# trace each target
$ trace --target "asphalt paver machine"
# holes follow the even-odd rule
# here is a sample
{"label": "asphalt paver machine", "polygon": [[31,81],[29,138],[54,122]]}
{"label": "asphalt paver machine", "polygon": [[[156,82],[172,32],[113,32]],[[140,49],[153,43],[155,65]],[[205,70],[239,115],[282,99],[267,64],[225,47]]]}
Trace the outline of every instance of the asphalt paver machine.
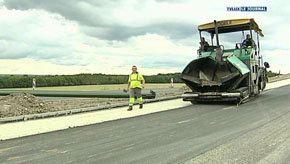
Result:
{"label": "asphalt paver machine", "polygon": [[[263,63],[263,59],[260,50],[259,37],[265,36],[254,19],[233,19],[229,20],[216,21],[198,26],[200,39],[201,41],[203,32],[208,32],[211,38],[211,43],[206,47],[201,47],[198,51],[198,57],[190,62],[185,68],[181,74],[181,78],[192,91],[190,92],[186,92],[182,95],[183,101],[190,101],[193,103],[204,101],[234,101],[240,103],[258,94],[265,89],[268,79],[266,70],[269,66],[268,62]],[[240,43],[233,42],[233,49],[225,49],[219,40],[219,35],[223,35],[226,33],[232,33],[235,32],[240,32],[244,36],[245,32],[249,33],[252,42],[251,46],[246,46]],[[229,38],[231,41],[239,38]],[[254,38],[255,38],[257,43],[255,43]]]}

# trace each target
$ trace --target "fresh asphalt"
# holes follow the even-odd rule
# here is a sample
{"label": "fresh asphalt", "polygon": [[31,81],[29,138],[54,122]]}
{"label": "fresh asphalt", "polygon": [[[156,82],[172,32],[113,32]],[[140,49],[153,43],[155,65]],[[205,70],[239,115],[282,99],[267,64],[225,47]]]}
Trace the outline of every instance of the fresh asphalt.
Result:
{"label": "fresh asphalt", "polygon": [[99,164],[104,163],[113,163],[120,164],[135,163],[139,164],[144,163],[152,164],[165,163],[269,163],[286,163],[290,161],[289,156],[290,152],[289,148],[290,144],[290,87],[289,85],[264,92],[254,99],[237,107],[235,104],[224,103],[212,104],[199,104],[186,107],[148,115],[113,121],[82,127],[4,141],[0,141],[0,163],[95,163]]}

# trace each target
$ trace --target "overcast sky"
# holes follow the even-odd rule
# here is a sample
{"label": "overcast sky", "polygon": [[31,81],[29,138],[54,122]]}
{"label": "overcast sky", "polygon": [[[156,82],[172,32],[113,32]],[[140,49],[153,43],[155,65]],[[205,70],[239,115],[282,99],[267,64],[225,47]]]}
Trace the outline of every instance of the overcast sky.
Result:
{"label": "overcast sky", "polygon": [[[124,74],[130,74],[132,65],[137,65],[140,72],[147,75],[160,73],[181,72],[186,65],[197,56],[196,51],[199,45],[197,25],[217,20],[240,18],[254,18],[264,32],[265,37],[260,39],[264,59],[270,63],[272,71],[281,71],[281,73],[290,73],[290,25],[289,21],[290,9],[290,4],[282,0],[182,0],[90,0],[0,0],[0,74],[66,74],[89,73]],[[225,10],[229,6],[268,6],[268,12],[229,12]],[[230,38],[224,38],[224,44],[229,45],[235,41]],[[241,36],[238,37],[237,42],[242,40]]]}

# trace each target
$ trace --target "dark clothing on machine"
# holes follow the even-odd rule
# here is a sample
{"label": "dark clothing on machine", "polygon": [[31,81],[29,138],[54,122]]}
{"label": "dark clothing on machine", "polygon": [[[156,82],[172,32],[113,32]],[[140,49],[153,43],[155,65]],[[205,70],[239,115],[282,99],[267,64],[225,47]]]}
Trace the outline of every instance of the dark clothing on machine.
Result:
{"label": "dark clothing on machine", "polygon": [[202,52],[203,51],[207,51],[207,49],[209,46],[208,42],[204,41],[206,42],[200,42]]}
{"label": "dark clothing on machine", "polygon": [[245,39],[242,44],[243,46],[247,47],[252,46],[252,40],[249,40]]}

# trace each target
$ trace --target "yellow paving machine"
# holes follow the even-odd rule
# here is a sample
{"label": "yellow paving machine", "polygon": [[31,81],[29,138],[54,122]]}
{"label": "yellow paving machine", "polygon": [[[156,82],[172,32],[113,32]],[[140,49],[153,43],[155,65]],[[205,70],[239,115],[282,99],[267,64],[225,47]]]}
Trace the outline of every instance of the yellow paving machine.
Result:
{"label": "yellow paving machine", "polygon": [[[234,101],[240,103],[258,94],[265,89],[267,80],[268,81],[266,68],[270,68],[267,62],[263,63],[263,58],[260,52],[260,46],[259,37],[265,36],[254,19],[233,19],[228,20],[215,21],[205,24],[199,25],[198,29],[201,42],[201,46],[198,52],[198,57],[190,62],[185,68],[181,74],[181,78],[192,91],[184,93],[182,97],[184,101],[190,101],[193,103],[204,101]],[[224,48],[224,45],[220,43],[219,36],[226,34],[235,32],[244,37],[245,32],[248,33],[247,39],[243,42],[235,42],[239,38],[231,37],[224,37],[230,40],[226,43],[233,43],[232,48],[228,49]],[[206,32],[211,37],[211,43],[202,45],[204,42],[202,33]],[[257,39],[255,42],[253,38]]]}

